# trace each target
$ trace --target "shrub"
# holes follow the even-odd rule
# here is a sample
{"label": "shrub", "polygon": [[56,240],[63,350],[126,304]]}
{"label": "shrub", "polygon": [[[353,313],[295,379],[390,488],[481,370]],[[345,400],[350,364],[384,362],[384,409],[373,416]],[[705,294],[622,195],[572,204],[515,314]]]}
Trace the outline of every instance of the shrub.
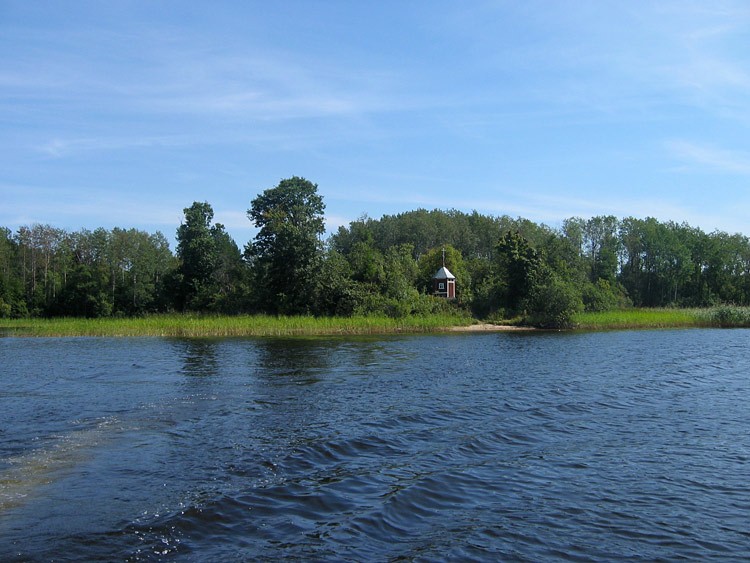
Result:
{"label": "shrub", "polygon": [[525,322],[544,328],[570,328],[573,324],[573,316],[583,310],[583,304],[580,294],[572,283],[565,282],[552,273],[545,280],[534,287],[528,300],[528,311]]}
{"label": "shrub", "polygon": [[632,305],[630,301],[624,293],[622,289],[616,285],[614,287],[608,280],[600,279],[595,283],[591,283],[587,282],[584,286],[582,292],[582,300],[586,311],[594,312],[625,308]]}
{"label": "shrub", "polygon": [[5,302],[1,297],[0,299],[0,318],[8,318],[11,316],[12,308],[10,304]]}
{"label": "shrub", "polygon": [[744,307],[740,307],[729,305],[723,305],[713,308],[709,313],[709,319],[712,325],[723,327],[750,327],[750,308]]}

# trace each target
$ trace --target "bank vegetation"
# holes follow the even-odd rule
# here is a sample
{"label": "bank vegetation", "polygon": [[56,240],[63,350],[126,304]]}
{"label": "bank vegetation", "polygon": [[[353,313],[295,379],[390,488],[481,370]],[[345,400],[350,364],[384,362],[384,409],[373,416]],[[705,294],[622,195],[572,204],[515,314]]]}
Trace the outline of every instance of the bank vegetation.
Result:
{"label": "bank vegetation", "polygon": [[50,318],[0,319],[0,329],[11,335],[46,337],[106,336],[121,337],[153,336],[168,337],[226,337],[341,336],[430,333],[450,330],[454,326],[465,326],[471,323],[470,319],[454,315],[409,316],[398,318],[383,316],[321,317],[301,316],[182,314],[160,314],[136,318],[72,318],[68,317]]}
{"label": "bank vegetation", "polygon": [[[214,219],[209,202],[192,202],[176,230],[177,245],[173,252],[165,235],[124,228],[69,231],[48,225],[32,224],[15,231],[0,227],[0,315],[5,326],[15,323],[26,326],[63,325],[124,327],[123,333],[185,335],[279,334],[427,330],[432,318],[446,326],[471,323],[471,318],[499,324],[516,324],[546,328],[596,328],[682,326],[748,326],[750,299],[750,241],[746,236],[718,231],[706,233],[685,223],[663,222],[653,218],[571,217],[555,228],[524,219],[452,210],[415,210],[374,219],[364,215],[324,239],[324,203],[315,184],[295,176],[254,196],[246,213],[258,234],[242,249]],[[456,276],[456,300],[435,297],[432,277],[443,264]]]}

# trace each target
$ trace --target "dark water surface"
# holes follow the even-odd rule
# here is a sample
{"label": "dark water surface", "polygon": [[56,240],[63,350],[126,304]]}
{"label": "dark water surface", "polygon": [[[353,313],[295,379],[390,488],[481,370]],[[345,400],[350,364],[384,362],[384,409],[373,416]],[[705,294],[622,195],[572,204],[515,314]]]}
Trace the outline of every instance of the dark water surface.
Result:
{"label": "dark water surface", "polygon": [[0,339],[0,561],[94,560],[117,561],[163,560],[228,561],[280,559],[354,561],[505,560],[749,560],[750,551],[750,330],[685,330],[669,331],[551,334],[478,334],[356,339]]}

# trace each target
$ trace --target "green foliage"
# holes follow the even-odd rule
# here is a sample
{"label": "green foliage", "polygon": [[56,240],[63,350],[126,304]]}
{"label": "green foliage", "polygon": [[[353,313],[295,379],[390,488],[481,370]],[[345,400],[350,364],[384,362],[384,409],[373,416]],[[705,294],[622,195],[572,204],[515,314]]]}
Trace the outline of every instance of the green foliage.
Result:
{"label": "green foliage", "polygon": [[385,267],[383,254],[377,249],[373,247],[371,243],[363,241],[357,241],[352,244],[346,257],[350,265],[352,279],[358,282],[381,284],[386,275],[385,272]]}
{"label": "green foliage", "polygon": [[177,230],[177,255],[180,260],[180,285],[176,302],[177,308],[182,310],[189,309],[196,310],[205,309],[211,302],[213,292],[212,283],[212,277],[218,259],[215,239],[212,235],[212,229],[211,224],[214,214],[212,207],[206,202],[194,202],[191,207],[184,209],[184,221]]}
{"label": "green foliage", "polygon": [[52,315],[61,316],[86,317],[90,318],[111,316],[113,312],[113,305],[109,288],[108,272],[101,268],[93,268],[83,264],[77,264],[70,273],[69,282],[61,291],[51,309]]}
{"label": "green foliage", "polygon": [[619,248],[619,241],[617,236],[618,220],[612,216],[599,216],[589,219],[583,226],[583,245],[588,259],[590,270],[590,280],[594,283],[601,279],[611,282],[615,280],[617,272],[617,256]]}
{"label": "green foliage", "polygon": [[317,315],[348,316],[353,314],[357,307],[358,300],[356,282],[352,279],[351,268],[345,257],[335,250],[330,250],[326,255],[323,261],[319,277],[317,275],[313,298],[313,312]]}
{"label": "green foliage", "polygon": [[12,314],[12,306],[8,303],[5,302],[3,298],[0,298],[0,318],[10,318]]}
{"label": "green foliage", "polygon": [[711,325],[726,328],[750,327],[750,307],[741,307],[729,305],[722,305],[712,309],[708,312],[707,317]]}
{"label": "green foliage", "polygon": [[211,278],[213,293],[211,311],[225,313],[237,313],[245,308],[251,291],[248,282],[248,273],[238,246],[225,230],[222,224],[217,223],[211,230],[211,234],[214,240],[216,252],[215,266]]}
{"label": "green foliage", "polygon": [[504,312],[500,304],[500,299],[495,276],[493,263],[488,260],[477,258],[473,258],[466,262],[467,269],[471,280],[471,301],[469,304],[473,314],[479,318],[487,318],[491,315],[496,315],[500,309]]}
{"label": "green foliage", "polygon": [[494,254],[494,247],[503,231],[514,228],[523,221],[506,217],[493,217],[479,214],[475,211],[469,214],[454,210],[431,210],[420,209],[394,215],[386,215],[377,220],[364,216],[350,223],[348,227],[340,227],[331,240],[332,247],[346,255],[350,252],[351,247],[356,241],[364,242],[384,253],[391,245],[410,244],[413,248],[414,258],[418,259],[430,249],[446,244],[454,247],[466,258],[481,258],[491,260]]}
{"label": "green foliage", "polygon": [[135,315],[158,311],[163,309],[166,298],[163,294],[162,279],[174,266],[174,261],[166,238],[159,232],[152,235],[135,229],[127,230],[116,228],[108,234],[111,271],[113,309],[117,314]]}
{"label": "green foliage", "polygon": [[619,285],[610,283],[610,281],[600,278],[594,283],[587,282],[583,285],[582,296],[582,300],[586,311],[601,311],[625,308],[632,305],[632,304]]}
{"label": "green foliage", "polygon": [[401,244],[389,248],[384,255],[384,269],[385,275],[381,285],[386,296],[397,301],[411,301],[418,293],[415,287],[418,270],[417,262],[413,258],[413,247],[409,244]]}
{"label": "green foliage", "polygon": [[28,315],[26,303],[24,297],[24,290],[22,280],[18,270],[19,262],[19,248],[13,238],[10,230],[6,228],[0,228],[0,318],[14,318]]}
{"label": "green foliage", "polygon": [[313,308],[309,297],[316,282],[322,256],[322,245],[319,240],[324,231],[323,213],[325,208],[322,197],[317,194],[317,185],[299,177],[283,180],[274,188],[266,190],[252,201],[247,215],[259,229],[253,243],[247,246],[245,254],[255,270],[257,286],[264,292],[260,302],[265,310],[275,313],[292,314],[309,312]]}
{"label": "green foliage", "polygon": [[433,278],[436,273],[443,265],[456,277],[456,298],[462,302],[471,303],[472,296],[471,283],[471,275],[460,251],[449,244],[444,244],[431,249],[419,258],[418,286],[421,291],[430,295],[433,291]]}
{"label": "green foliage", "polygon": [[239,306],[238,297],[242,292],[243,266],[239,249],[220,223],[211,224],[215,213],[208,202],[194,202],[191,207],[184,209],[184,221],[177,230],[177,255],[180,261],[177,271],[169,277],[168,283],[174,289],[174,305],[179,310],[227,311]]}
{"label": "green foliage", "polygon": [[563,280],[551,273],[542,281],[532,287],[527,303],[528,310],[527,321],[531,325],[547,328],[570,328],[573,324],[573,317],[584,309],[580,294],[574,285]]}
{"label": "green foliage", "polygon": [[623,242],[624,262],[620,276],[621,281],[636,304],[648,306],[656,306],[679,303],[684,300],[684,289],[689,283],[689,278],[692,271],[690,253],[687,246],[683,230],[673,223],[660,223],[651,217],[644,220],[627,218],[620,225],[620,236]]}
{"label": "green foliage", "polygon": [[355,315],[382,315],[393,318],[403,318],[411,316],[421,316],[438,314],[463,316],[467,315],[462,309],[452,306],[447,300],[419,293],[415,288],[400,299],[392,298],[376,292],[367,292],[362,294],[355,310]]}
{"label": "green foliage", "polygon": [[[715,307],[699,321],[711,326],[745,326],[745,307],[750,305],[750,241],[745,235],[720,232],[706,233],[685,224],[630,217],[620,220],[610,216],[566,219],[558,230],[523,219],[463,212],[421,209],[374,219],[364,216],[337,230],[324,246],[322,241],[324,204],[314,184],[295,176],[253,198],[248,216],[260,230],[243,255],[221,224],[213,224],[213,210],[207,202],[192,204],[177,232],[176,257],[163,235],[122,228],[69,232],[46,225],[22,226],[15,233],[0,227],[0,317],[57,316],[139,316],[172,310],[236,313],[250,311],[313,314],[322,316],[366,314],[399,319],[439,312],[454,313],[470,309],[477,317],[499,319],[507,317],[548,326],[566,326],[579,317],[582,304],[588,314],[640,307]],[[446,249],[446,265],[457,278],[457,301],[432,298],[432,276],[442,266],[442,248]]]}
{"label": "green foliage", "polygon": [[542,274],[542,260],[538,253],[518,231],[507,231],[496,245],[496,264],[497,288],[499,295],[499,301],[505,309],[512,311],[520,311]]}
{"label": "green foliage", "polygon": [[173,266],[173,257],[161,232],[152,235],[133,229],[127,230],[116,228],[111,231],[100,229],[70,233],[43,224],[20,228],[14,238],[6,228],[0,237],[0,296],[6,305],[10,305],[10,316],[71,315],[95,316],[117,314],[139,314],[160,309],[163,298],[161,279]]}

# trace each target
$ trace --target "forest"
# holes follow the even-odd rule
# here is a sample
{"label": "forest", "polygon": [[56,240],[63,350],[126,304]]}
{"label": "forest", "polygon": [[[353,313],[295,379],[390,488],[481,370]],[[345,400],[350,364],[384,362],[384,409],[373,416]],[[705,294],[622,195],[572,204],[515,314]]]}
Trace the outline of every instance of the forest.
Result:
{"label": "forest", "polygon": [[[637,307],[701,307],[721,304],[750,305],[750,240],[744,235],[717,231],[706,233],[685,223],[663,222],[653,218],[616,217],[568,218],[557,229],[525,219],[452,210],[420,209],[374,219],[364,215],[325,238],[324,203],[315,183],[293,176],[254,197],[246,214],[257,230],[255,238],[241,249],[220,223],[214,223],[214,212],[209,202],[195,202],[184,210],[184,218],[176,231],[176,247],[174,253],[165,234],[123,228],[69,231],[40,223],[21,227],[15,232],[0,226],[0,318],[140,316],[160,312],[247,313],[329,316],[384,314],[393,317],[450,312],[493,320],[514,318],[538,326],[564,327],[575,312]],[[433,296],[432,277],[443,264],[456,276],[456,299],[449,301]]]}

